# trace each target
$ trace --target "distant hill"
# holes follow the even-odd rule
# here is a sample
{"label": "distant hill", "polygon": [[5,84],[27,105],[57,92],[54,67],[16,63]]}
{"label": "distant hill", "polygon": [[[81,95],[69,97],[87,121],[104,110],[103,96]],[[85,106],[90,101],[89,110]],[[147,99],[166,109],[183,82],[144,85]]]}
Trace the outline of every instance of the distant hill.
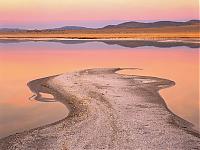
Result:
{"label": "distant hill", "polygon": [[[97,29],[95,30],[102,29],[120,29],[127,28],[125,29],[132,28],[152,28],[167,27],[184,26],[191,25],[200,24],[200,20],[191,20],[189,21],[183,22],[165,21],[161,21],[149,23],[138,22],[132,21],[123,23],[116,25],[108,25],[102,28],[96,28]],[[16,28],[0,28],[0,32],[14,32],[27,31],[31,32],[33,31],[37,32],[44,31],[54,31],[71,30],[84,30],[95,29],[95,28],[90,28],[78,26],[63,26],[65,27],[55,28],[39,30],[35,29],[36,30],[28,30]]]}
{"label": "distant hill", "polygon": [[24,31],[26,30],[15,28],[0,28],[0,32],[15,32]]}
{"label": "distant hill", "polygon": [[29,30],[14,28],[0,28],[0,32],[12,32],[27,31],[54,31],[69,30],[80,30],[91,29],[89,28],[78,26],[63,26],[65,27],[55,28],[50,29],[38,30],[34,29],[36,30]]}
{"label": "distant hill", "polygon": [[109,25],[104,27],[103,29],[110,29],[125,28],[152,28],[165,27],[180,26],[190,25],[199,24],[200,22],[200,20],[191,20],[186,22],[182,22],[166,21],[161,21],[150,23],[134,22],[136,21],[127,22],[116,25]]}
{"label": "distant hill", "polygon": [[80,30],[91,29],[89,28],[79,26],[65,26],[63,27],[50,29],[47,30]]}

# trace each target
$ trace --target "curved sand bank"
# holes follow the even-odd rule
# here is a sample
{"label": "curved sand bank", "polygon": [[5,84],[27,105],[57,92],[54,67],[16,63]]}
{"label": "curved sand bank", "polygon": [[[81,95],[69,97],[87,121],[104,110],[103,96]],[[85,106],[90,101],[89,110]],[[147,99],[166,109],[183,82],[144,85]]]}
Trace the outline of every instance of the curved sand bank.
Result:
{"label": "curved sand bank", "polygon": [[112,69],[92,69],[45,78],[32,81],[27,84],[36,95],[33,97],[37,100],[46,101],[53,101],[50,99],[46,99],[41,96],[39,92],[52,94],[55,98],[67,106],[70,110],[69,115],[64,119],[55,123],[4,138],[0,140],[0,149],[18,149],[22,150],[33,149],[74,149],[78,150],[87,149],[114,149],[118,150],[123,149],[186,149],[200,149],[200,143],[199,134],[191,129],[191,124],[180,118],[168,110],[164,101],[158,92],[160,89],[172,86],[174,82],[169,80],[152,77],[132,76],[116,74],[115,72],[121,70],[118,68],[114,68]]}

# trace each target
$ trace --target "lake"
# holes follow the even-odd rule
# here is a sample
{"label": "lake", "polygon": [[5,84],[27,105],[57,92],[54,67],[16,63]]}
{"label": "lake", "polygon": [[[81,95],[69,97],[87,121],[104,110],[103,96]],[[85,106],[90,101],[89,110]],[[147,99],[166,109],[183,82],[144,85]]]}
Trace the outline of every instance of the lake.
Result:
{"label": "lake", "polygon": [[64,105],[58,102],[46,103],[28,99],[32,96],[32,94],[27,85],[29,81],[40,78],[83,69],[92,68],[105,68],[112,67],[139,68],[143,70],[124,70],[119,73],[139,75],[160,77],[175,81],[176,85],[170,88],[161,90],[160,92],[171,111],[188,121],[194,124],[194,128],[199,130],[198,127],[200,118],[199,117],[199,110],[200,106],[199,101],[199,50],[197,44],[193,45],[189,43],[173,42],[129,41],[112,41],[108,40],[104,41],[94,40],[68,40],[34,41],[1,40],[0,43],[0,92],[0,138],[19,132],[57,121],[66,117],[68,111]]}

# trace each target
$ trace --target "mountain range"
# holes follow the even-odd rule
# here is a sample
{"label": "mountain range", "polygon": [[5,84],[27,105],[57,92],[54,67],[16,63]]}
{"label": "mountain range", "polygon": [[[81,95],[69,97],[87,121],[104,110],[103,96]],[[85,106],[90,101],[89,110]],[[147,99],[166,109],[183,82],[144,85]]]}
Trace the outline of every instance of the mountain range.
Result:
{"label": "mountain range", "polygon": [[104,27],[104,29],[115,28],[154,28],[165,27],[180,26],[192,25],[200,23],[200,20],[191,20],[186,22],[182,22],[166,21],[161,21],[150,23],[145,23],[130,21],[132,22],[127,22],[116,25],[109,25]]}
{"label": "mountain range", "polygon": [[[138,22],[133,21],[122,23],[115,25],[108,25],[104,27],[100,28],[90,28],[79,26],[66,26],[58,28],[44,29],[44,31],[52,31],[69,30],[82,30],[99,29],[112,29],[135,28],[154,28],[167,27],[184,26],[191,25],[200,24],[200,20],[192,20],[184,22],[166,21],[160,21],[148,23]],[[24,29],[12,28],[0,28],[0,32],[13,32],[24,31],[28,31]]]}
{"label": "mountain range", "polygon": [[58,28],[46,29],[49,30],[80,30],[91,29],[89,28],[78,26],[63,26],[65,27]]}

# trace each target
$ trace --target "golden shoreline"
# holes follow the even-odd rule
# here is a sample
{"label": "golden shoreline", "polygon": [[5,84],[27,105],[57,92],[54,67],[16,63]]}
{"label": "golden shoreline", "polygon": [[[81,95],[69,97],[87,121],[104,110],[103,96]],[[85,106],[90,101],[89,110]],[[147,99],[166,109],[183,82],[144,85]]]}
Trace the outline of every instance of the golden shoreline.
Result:
{"label": "golden shoreline", "polygon": [[195,25],[179,26],[175,27],[171,27],[149,28],[128,28],[106,29],[98,29],[76,30],[30,30],[11,32],[0,32],[0,39],[21,38],[57,38],[78,39],[152,39],[199,39],[200,37],[200,28],[199,23]]}

